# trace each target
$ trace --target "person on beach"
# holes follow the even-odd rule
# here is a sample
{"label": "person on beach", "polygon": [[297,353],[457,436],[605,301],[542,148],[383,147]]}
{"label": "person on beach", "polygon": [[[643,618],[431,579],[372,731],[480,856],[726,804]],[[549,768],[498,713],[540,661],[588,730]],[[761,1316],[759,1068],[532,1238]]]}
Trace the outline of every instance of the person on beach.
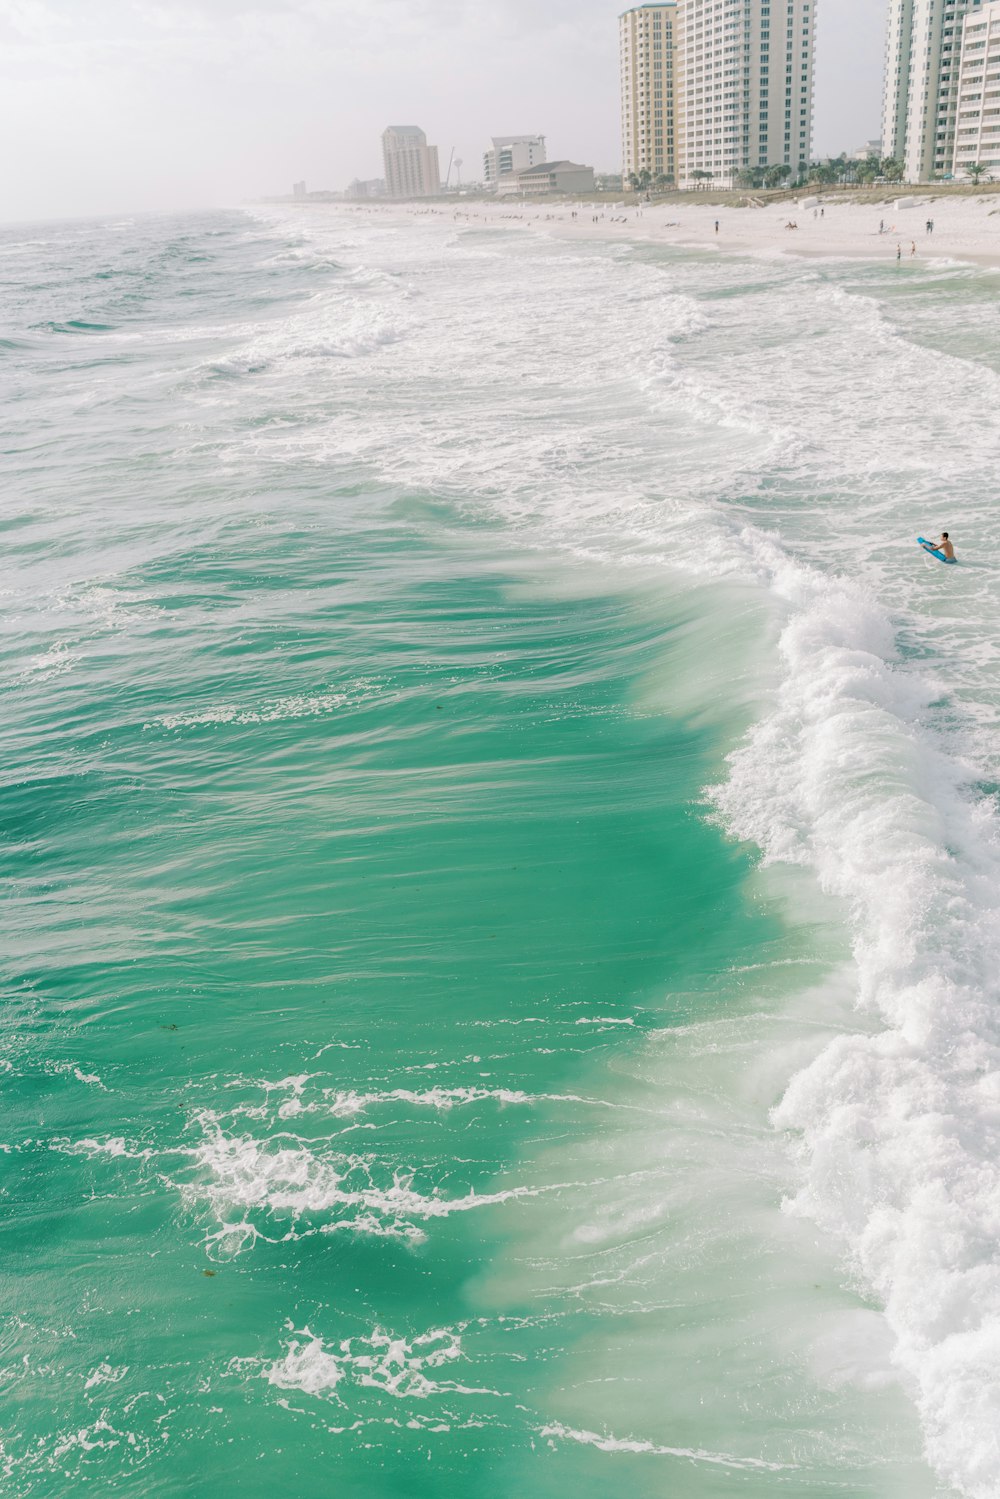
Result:
{"label": "person on beach", "polygon": [[714,228],[717,235],[719,232],[720,226],[720,222],[717,218],[714,222]]}
{"label": "person on beach", "polygon": [[901,247],[901,243],[898,243],[896,256],[897,262],[901,261],[902,250]]}
{"label": "person on beach", "polygon": [[884,232],[884,219],[880,219],[879,233],[881,236]]}
{"label": "person on beach", "polygon": [[915,256],[917,252],[916,248],[915,241],[911,241],[911,249],[910,253],[911,257]]}
{"label": "person on beach", "polygon": [[950,561],[955,561],[955,555],[954,548],[949,538],[949,532],[943,531],[939,540],[935,542],[928,543],[926,549],[929,551],[938,551],[943,552],[946,558]]}

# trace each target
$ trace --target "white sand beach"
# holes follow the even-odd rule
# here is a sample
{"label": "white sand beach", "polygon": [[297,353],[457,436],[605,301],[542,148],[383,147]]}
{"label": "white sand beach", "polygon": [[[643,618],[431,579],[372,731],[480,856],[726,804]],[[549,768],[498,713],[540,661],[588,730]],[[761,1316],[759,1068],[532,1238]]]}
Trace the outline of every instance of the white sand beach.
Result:
{"label": "white sand beach", "polygon": [[455,205],[347,204],[342,211],[399,218],[432,216],[472,225],[521,226],[572,238],[645,239],[658,243],[769,257],[790,254],[824,257],[911,261],[950,260],[1000,267],[1000,194],[904,196],[881,203],[861,202],[835,195],[738,207],[694,200],[654,204],[528,203],[470,201]]}

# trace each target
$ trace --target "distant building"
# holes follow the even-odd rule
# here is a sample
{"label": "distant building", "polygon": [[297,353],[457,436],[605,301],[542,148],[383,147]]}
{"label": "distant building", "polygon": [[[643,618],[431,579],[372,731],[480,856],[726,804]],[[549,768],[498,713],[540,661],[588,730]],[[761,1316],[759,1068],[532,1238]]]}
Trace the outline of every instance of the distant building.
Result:
{"label": "distant building", "polygon": [[297,200],[302,200],[307,198],[306,182],[303,180],[293,184],[293,197]]}
{"label": "distant building", "polygon": [[382,136],[386,190],[389,197],[397,199],[428,197],[439,195],[441,188],[437,146],[428,146],[426,135],[420,128],[409,126],[387,127]]}
{"label": "distant building", "polygon": [[351,200],[361,200],[386,196],[386,183],[384,179],[374,179],[364,180],[354,179],[348,186],[345,193],[345,197]]}
{"label": "distant building", "polygon": [[850,154],[850,160],[861,162],[867,161],[871,157],[882,158],[882,143],[881,139],[874,138],[869,140]]}
{"label": "distant building", "polygon": [[957,90],[957,113],[952,170],[956,177],[967,176],[969,166],[982,165],[990,176],[1000,175],[1000,0],[993,0],[967,14],[964,21]]}
{"label": "distant building", "polygon": [[483,155],[484,187],[495,192],[500,178],[540,164],[545,161],[545,137],[540,134],[492,137],[492,147]]}
{"label": "distant building", "polygon": [[519,172],[509,174],[500,180],[497,191],[502,195],[520,194],[525,195],[589,193],[595,191],[594,168],[565,161],[542,163]]}
{"label": "distant building", "polygon": [[660,4],[645,4],[626,11],[619,18],[622,161],[623,178],[638,177],[648,171],[650,183],[661,177],[676,178],[675,143],[677,119],[674,70],[677,12],[675,0]]}

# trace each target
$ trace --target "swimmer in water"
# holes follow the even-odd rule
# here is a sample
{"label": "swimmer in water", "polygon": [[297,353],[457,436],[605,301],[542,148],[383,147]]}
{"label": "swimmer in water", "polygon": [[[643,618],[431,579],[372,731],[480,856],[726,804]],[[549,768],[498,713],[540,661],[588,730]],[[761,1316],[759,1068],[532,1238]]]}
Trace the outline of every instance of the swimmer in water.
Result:
{"label": "swimmer in water", "polygon": [[927,550],[934,550],[942,552],[949,561],[955,561],[955,555],[954,548],[949,538],[949,532],[943,531],[938,541],[927,544]]}

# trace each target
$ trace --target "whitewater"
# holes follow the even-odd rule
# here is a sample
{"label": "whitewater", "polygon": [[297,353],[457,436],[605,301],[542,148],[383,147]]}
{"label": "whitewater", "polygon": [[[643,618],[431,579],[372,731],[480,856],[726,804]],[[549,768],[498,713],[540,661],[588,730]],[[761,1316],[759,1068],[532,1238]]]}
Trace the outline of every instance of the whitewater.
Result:
{"label": "whitewater", "polygon": [[[141,1493],[210,1492],[228,1474],[263,1495],[285,1474],[307,1496],[336,1460],[352,1493],[606,1493],[610,1485],[698,1499],[730,1492],[991,1498],[1000,1492],[1000,854],[997,738],[1000,625],[990,483],[1000,460],[998,272],[944,261],[905,265],[751,257],[547,235],[543,224],[478,226],[328,208],[263,207],[214,215],[10,229],[0,239],[5,303],[4,787],[6,1168],[13,1223],[0,1373],[16,1416],[0,1456],[10,1493],[55,1494],[84,1479]],[[961,564],[942,569],[914,541],[949,529]]]}

